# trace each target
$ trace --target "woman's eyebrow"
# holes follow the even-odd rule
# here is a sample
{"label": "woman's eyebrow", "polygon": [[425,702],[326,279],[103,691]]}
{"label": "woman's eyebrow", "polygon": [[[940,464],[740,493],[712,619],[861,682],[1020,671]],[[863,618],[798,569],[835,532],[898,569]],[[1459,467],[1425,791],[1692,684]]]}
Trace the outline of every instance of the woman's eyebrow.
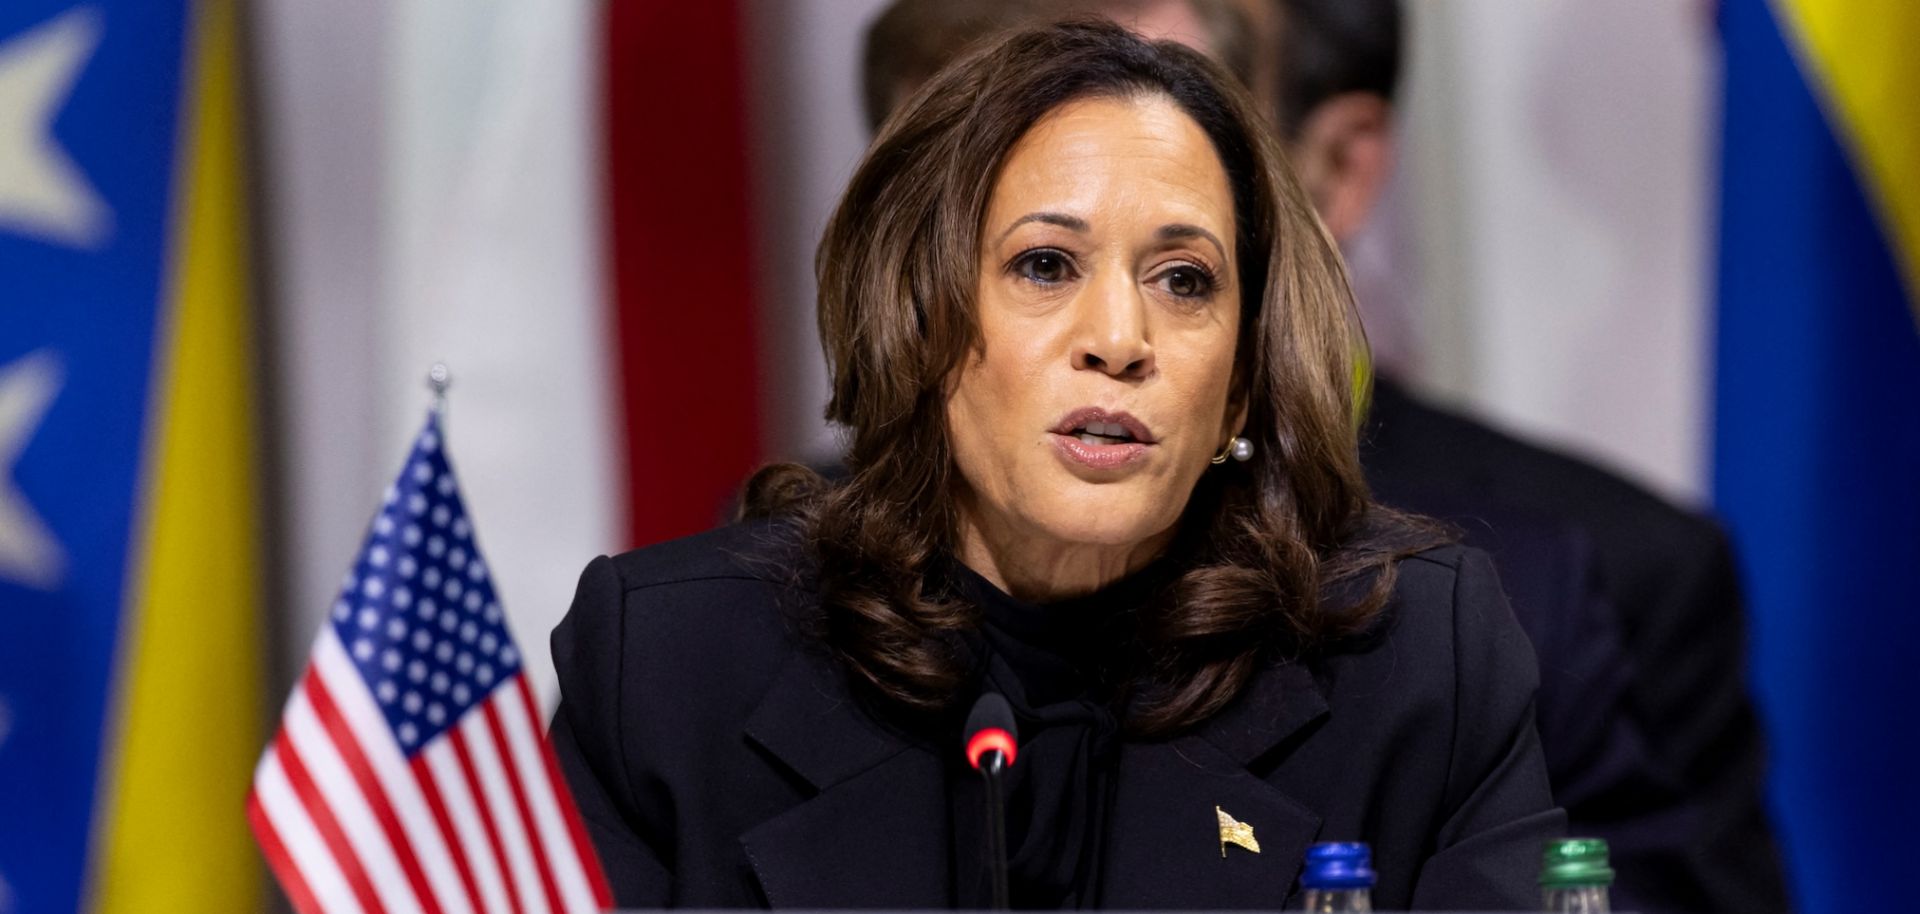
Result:
{"label": "woman's eyebrow", "polygon": [[1034,212],[1021,217],[1009,225],[995,240],[995,247],[1016,229],[1025,224],[1037,222],[1058,226],[1075,232],[1084,234],[1090,230],[1089,224],[1083,219],[1067,214],[1052,212]]}
{"label": "woman's eyebrow", "polygon": [[1206,240],[1215,246],[1223,260],[1228,259],[1227,251],[1222,242],[1213,233],[1199,226],[1182,223],[1163,225],[1156,233],[1157,238],[1162,242],[1189,240],[1197,238]]}

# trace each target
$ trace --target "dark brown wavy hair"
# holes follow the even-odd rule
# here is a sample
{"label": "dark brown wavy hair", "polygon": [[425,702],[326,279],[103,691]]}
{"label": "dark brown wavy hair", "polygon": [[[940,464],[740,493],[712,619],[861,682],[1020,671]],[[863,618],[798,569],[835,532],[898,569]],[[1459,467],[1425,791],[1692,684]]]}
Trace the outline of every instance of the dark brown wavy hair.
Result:
{"label": "dark brown wavy hair", "polygon": [[885,122],[848,187],[817,251],[819,327],[833,382],[827,417],[848,431],[847,480],[831,485],[803,466],[781,465],[762,470],[749,485],[746,514],[795,518],[814,554],[825,641],[860,681],[886,703],[927,712],[951,707],[972,663],[960,635],[978,625],[978,609],[948,597],[929,574],[956,551],[956,471],[945,420],[947,379],[982,342],[974,311],[982,220],[1001,165],[1014,144],[1049,111],[1081,98],[1159,96],[1171,99],[1206,132],[1229,175],[1234,200],[1242,304],[1233,395],[1248,402],[1252,461],[1213,466],[1195,488],[1169,555],[1179,572],[1140,619],[1141,657],[1129,685],[1128,727],[1144,735],[1167,735],[1205,719],[1229,703],[1264,664],[1367,629],[1390,593],[1396,560],[1442,540],[1435,530],[1371,503],[1356,456],[1356,403],[1363,398],[1365,345],[1340,259],[1254,104],[1231,76],[1202,56],[1174,43],[1145,41],[1110,23],[1088,20],[1016,31],[943,69]]}

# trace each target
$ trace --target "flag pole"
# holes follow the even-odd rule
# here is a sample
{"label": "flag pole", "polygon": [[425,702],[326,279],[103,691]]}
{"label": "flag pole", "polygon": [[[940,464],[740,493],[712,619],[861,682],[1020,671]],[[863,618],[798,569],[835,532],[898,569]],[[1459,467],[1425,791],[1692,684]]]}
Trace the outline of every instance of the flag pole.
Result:
{"label": "flag pole", "polygon": [[431,365],[426,377],[427,383],[433,397],[431,405],[432,411],[444,420],[447,402],[446,393],[451,384],[450,368],[443,362],[436,362]]}

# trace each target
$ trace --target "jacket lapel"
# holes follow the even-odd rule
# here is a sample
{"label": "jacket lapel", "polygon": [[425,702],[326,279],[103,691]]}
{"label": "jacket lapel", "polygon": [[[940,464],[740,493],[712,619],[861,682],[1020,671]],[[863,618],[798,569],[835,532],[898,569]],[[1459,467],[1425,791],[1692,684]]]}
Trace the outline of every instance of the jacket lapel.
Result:
{"label": "jacket lapel", "polygon": [[[1290,897],[1306,850],[1319,834],[1321,819],[1312,810],[1250,772],[1249,767],[1284,750],[1289,737],[1304,733],[1328,712],[1323,694],[1305,668],[1289,663],[1264,672],[1234,703],[1193,733],[1168,742],[1126,745],[1123,749],[1103,863],[1100,902],[1103,907],[1129,909],[1280,909]],[[1222,843],[1222,812],[1249,828],[1258,853],[1236,843]]]}
{"label": "jacket lapel", "polygon": [[747,723],[746,736],[817,791],[816,796],[747,831],[740,840],[769,905],[779,908],[951,908],[949,809],[944,790],[946,780],[936,754],[883,727],[855,705],[844,684],[821,657],[795,657]]}

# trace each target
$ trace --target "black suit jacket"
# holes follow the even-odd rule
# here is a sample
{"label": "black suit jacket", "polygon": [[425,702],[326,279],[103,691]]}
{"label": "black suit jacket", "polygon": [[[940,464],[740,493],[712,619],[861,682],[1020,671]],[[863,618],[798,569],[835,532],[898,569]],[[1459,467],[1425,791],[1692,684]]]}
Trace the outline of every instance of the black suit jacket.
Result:
{"label": "black suit jacket", "polygon": [[1457,522],[1471,542],[1492,552],[1519,614],[1535,637],[1544,666],[1540,727],[1554,765],[1555,787],[1576,831],[1610,838],[1617,872],[1616,905],[1651,911],[1781,911],[1790,907],[1763,800],[1764,744],[1746,685],[1744,616],[1728,541],[1714,521],[1673,506],[1639,486],[1590,464],[1528,444],[1466,417],[1430,406],[1381,377],[1362,444],[1362,460],[1377,498],[1393,506]]}
{"label": "black suit jacket", "polygon": [[[563,698],[552,729],[552,741],[622,906],[948,907],[955,897],[947,786],[960,734],[915,735],[915,726],[869,711],[850,691],[839,666],[804,633],[818,607],[795,573],[798,551],[785,527],[750,523],[594,562],[584,572],[573,607],[552,638]],[[1283,662],[1263,671],[1234,703],[1190,733],[1164,742],[1126,742],[1121,751],[1097,898],[1109,908],[1277,908],[1295,894],[1303,851],[1319,840],[1366,840],[1373,848],[1381,908],[1533,909],[1541,841],[1563,833],[1563,815],[1552,803],[1533,718],[1535,660],[1482,553],[1453,546],[1403,561],[1393,599],[1371,637],[1310,662]],[[1215,806],[1254,827],[1260,853],[1220,845]]]}

